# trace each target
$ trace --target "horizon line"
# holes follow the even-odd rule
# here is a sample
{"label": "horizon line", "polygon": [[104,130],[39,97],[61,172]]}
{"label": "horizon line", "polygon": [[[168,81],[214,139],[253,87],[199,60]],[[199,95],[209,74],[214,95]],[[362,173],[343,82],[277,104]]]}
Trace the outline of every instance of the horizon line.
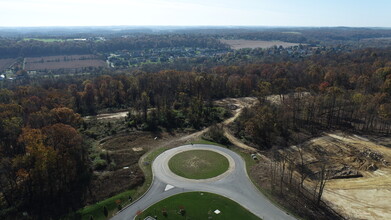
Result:
{"label": "horizon line", "polygon": [[87,28],[121,27],[149,27],[147,28],[156,27],[172,27],[170,28],[180,27],[178,28],[190,27],[194,28],[195,27],[230,27],[228,28],[236,27],[247,28],[245,27],[258,28],[262,28],[260,27],[267,28],[378,28],[391,29],[391,26],[348,26],[344,25],[332,26],[310,26],[290,25],[286,26],[278,25],[205,25],[199,24],[201,25],[46,25],[38,26],[40,25],[34,26],[0,26],[1,29],[10,28],[83,28]]}

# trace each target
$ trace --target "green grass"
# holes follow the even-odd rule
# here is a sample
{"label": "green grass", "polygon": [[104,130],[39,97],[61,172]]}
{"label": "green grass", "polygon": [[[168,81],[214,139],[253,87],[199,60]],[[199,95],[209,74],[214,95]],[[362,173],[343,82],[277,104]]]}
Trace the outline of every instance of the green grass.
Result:
{"label": "green grass", "polygon": [[251,155],[252,154],[243,152],[240,148],[236,147],[229,147],[225,145],[220,144],[215,142],[209,141],[202,138],[191,143],[196,144],[205,144],[214,145],[229,149],[240,155],[245,161],[246,165],[246,170],[249,171],[253,165],[254,166],[256,163],[256,161],[252,159]]}
{"label": "green grass", "polygon": [[219,175],[227,171],[229,166],[229,162],[227,158],[220,154],[216,152],[207,150],[190,150],[192,151],[187,151],[177,154],[171,158],[168,164],[171,171],[180,176],[191,179],[206,179],[214,177]]}
{"label": "green grass", "polygon": [[[259,220],[259,218],[235,202],[225,197],[214,194],[202,192],[191,192],[187,193],[184,193],[173,196],[159,202],[153,205],[147,209],[139,216],[135,219],[143,219],[149,216],[157,216],[157,219],[181,220],[188,219],[196,220],[203,219],[208,219],[212,217],[211,219],[218,220]],[[181,207],[185,210],[185,214],[182,216],[179,211]],[[163,216],[162,210],[165,209],[167,213],[167,217]],[[218,215],[213,212],[217,209],[222,212]]]}

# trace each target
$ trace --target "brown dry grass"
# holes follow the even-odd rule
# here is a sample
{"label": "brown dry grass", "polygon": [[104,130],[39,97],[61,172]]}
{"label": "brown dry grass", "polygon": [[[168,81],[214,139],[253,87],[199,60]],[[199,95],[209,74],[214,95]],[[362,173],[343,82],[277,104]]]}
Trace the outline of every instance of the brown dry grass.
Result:
{"label": "brown dry grass", "polygon": [[252,48],[250,49],[259,48],[264,48],[262,49],[270,48],[274,46],[280,47],[278,46],[286,47],[290,47],[300,45],[296,43],[291,43],[280,41],[271,41],[251,40],[219,40],[223,43],[228,44],[231,48],[235,50],[247,48]]}

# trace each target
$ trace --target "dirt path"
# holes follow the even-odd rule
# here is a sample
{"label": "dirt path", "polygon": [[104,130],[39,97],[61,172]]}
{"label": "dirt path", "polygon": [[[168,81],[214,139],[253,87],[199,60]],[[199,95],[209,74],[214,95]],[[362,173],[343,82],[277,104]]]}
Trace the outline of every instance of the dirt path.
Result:
{"label": "dirt path", "polygon": [[96,118],[97,120],[108,119],[118,119],[126,117],[129,111],[121,111],[123,112],[109,113],[99,114],[95,116],[89,116],[83,117],[83,119],[87,119],[87,120],[92,118]]}
{"label": "dirt path", "polygon": [[233,99],[234,98],[221,100],[219,104],[224,103],[229,103],[230,105],[234,105],[238,108],[234,111],[234,116],[230,118],[221,123],[223,125],[224,133],[224,134],[231,143],[243,149],[248,150],[252,152],[256,152],[258,150],[254,148],[247,145],[243,143],[233,135],[231,133],[228,127],[229,124],[233,122],[239,117],[242,112],[244,108],[249,108],[255,105],[258,101],[256,98],[252,97],[245,97],[247,98]]}
{"label": "dirt path", "polygon": [[[226,127],[227,125],[231,123],[241,114],[242,110],[246,107],[250,107],[256,104],[257,100],[255,97],[246,97],[242,98],[228,98],[220,100],[215,102],[216,105],[223,106],[231,105],[232,106],[236,106],[236,109],[234,111],[234,115],[230,118],[227,119],[221,123],[224,127],[225,134],[230,141],[232,140],[232,143],[241,147],[248,150],[255,150],[255,149],[246,145],[242,143],[231,134],[230,133]],[[167,145],[171,145],[175,142],[183,142],[188,143],[201,137],[204,133],[208,131],[209,127],[207,127],[200,131],[190,134],[184,136],[176,140],[173,140],[167,143]]]}
{"label": "dirt path", "polygon": [[254,148],[247,145],[243,143],[231,134],[229,130],[225,125],[224,127],[224,134],[232,144],[236,145],[236,146],[246,150],[248,150],[252,152],[257,152],[257,149]]}

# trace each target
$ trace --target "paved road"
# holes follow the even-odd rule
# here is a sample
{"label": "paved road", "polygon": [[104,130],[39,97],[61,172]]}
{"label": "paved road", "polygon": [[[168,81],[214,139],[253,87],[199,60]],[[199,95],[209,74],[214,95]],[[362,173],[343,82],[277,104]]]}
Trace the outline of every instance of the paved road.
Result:
{"label": "paved road", "polygon": [[[287,214],[269,201],[252,183],[247,174],[244,161],[240,156],[228,149],[211,145],[193,144],[195,145],[187,145],[171,149],[158,156],[153,163],[152,167],[154,175],[154,179],[152,185],[147,193],[140,199],[120,212],[111,219],[116,220],[131,220],[135,218],[136,214],[139,210],[144,210],[155,203],[161,200],[176,194],[184,192],[197,191],[201,191],[215,193],[226,197],[238,203],[259,217],[266,220],[289,220],[295,218]],[[168,167],[168,160],[178,152],[195,149],[204,149],[216,151],[224,155],[229,159],[230,167],[227,172],[215,178],[204,180],[191,180],[180,177],[172,173]],[[167,185],[175,187],[166,191]]]}

